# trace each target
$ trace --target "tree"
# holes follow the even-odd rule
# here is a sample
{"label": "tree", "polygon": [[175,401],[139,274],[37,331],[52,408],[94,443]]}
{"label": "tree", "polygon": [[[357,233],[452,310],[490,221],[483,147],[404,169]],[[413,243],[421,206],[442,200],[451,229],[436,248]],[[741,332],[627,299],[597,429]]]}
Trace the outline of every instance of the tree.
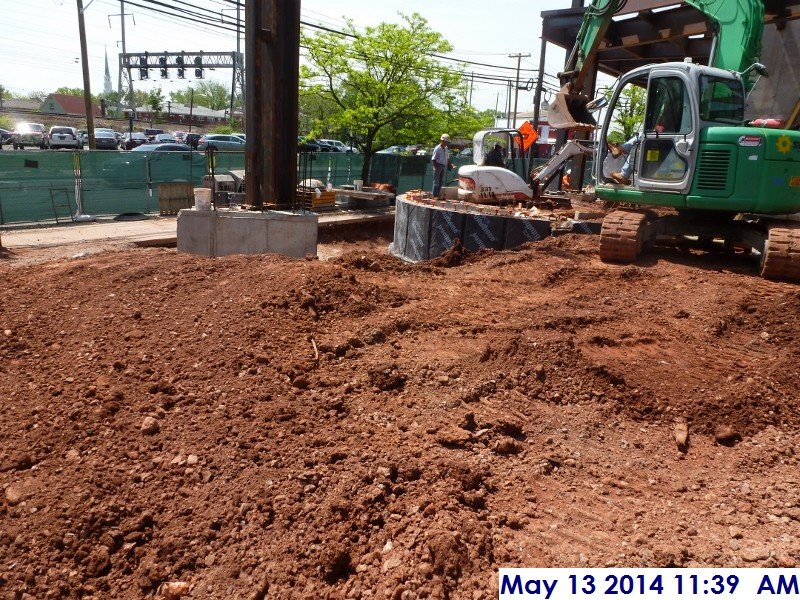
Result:
{"label": "tree", "polygon": [[608,137],[611,143],[621,143],[633,137],[640,131],[644,119],[646,92],[644,88],[629,83],[622,91],[612,115],[612,129]]}
{"label": "tree", "polygon": [[3,103],[5,99],[7,96],[7,91],[4,86],[0,85],[0,108],[3,108]]}
{"label": "tree", "polygon": [[27,94],[27,99],[37,101],[41,103],[47,98],[49,94],[43,91],[35,91]]}
{"label": "tree", "polygon": [[[209,80],[204,80],[197,83],[194,89],[194,105],[204,106],[213,110],[222,110],[230,107],[230,88],[218,82]],[[170,93],[170,100],[182,104],[189,105],[191,101],[191,87],[186,89],[173,92]]]}
{"label": "tree", "polygon": [[450,52],[453,46],[432,29],[421,15],[414,13],[410,16],[400,14],[403,24],[382,23],[358,33],[350,19],[344,29],[347,37],[325,31],[315,32],[312,36],[301,32],[301,43],[307,50],[309,64],[302,67],[302,76],[309,91],[335,104],[339,109],[326,117],[328,127],[333,130],[350,132],[364,151],[364,165],[361,178],[368,182],[370,159],[378,145],[387,141],[389,133],[433,137],[431,124],[438,124],[452,135],[472,135],[472,132],[460,131],[452,127],[444,127],[443,123],[456,123],[455,116],[465,111],[464,81],[460,72],[439,64],[431,55]]}
{"label": "tree", "polygon": [[164,100],[162,89],[159,87],[151,90],[148,95],[147,104],[151,110],[151,127],[153,124],[154,120],[158,120],[163,106]]}
{"label": "tree", "polygon": [[54,94],[58,94],[71,96],[84,97],[84,92],[83,88],[74,88],[63,86],[55,90]]}

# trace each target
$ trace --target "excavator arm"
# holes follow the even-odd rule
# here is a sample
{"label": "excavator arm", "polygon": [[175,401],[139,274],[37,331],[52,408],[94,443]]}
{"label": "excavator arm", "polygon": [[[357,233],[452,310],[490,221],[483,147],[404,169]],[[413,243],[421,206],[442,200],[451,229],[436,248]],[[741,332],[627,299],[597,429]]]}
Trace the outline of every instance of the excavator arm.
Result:
{"label": "excavator arm", "polygon": [[[762,0],[686,0],[687,4],[694,7],[706,16],[713,30],[714,40],[708,65],[717,68],[742,73],[749,69],[760,58],[764,21],[764,4]],[[748,92],[754,86],[749,76],[744,79],[745,88]]]}
{"label": "excavator arm", "polygon": [[627,0],[593,0],[585,12],[574,46],[567,59],[564,71],[558,74],[562,88],[548,108],[548,122],[553,129],[567,128],[586,131],[596,129],[596,121],[586,107],[590,99],[583,91],[585,79],[594,66],[594,58],[614,15],[623,7]]}

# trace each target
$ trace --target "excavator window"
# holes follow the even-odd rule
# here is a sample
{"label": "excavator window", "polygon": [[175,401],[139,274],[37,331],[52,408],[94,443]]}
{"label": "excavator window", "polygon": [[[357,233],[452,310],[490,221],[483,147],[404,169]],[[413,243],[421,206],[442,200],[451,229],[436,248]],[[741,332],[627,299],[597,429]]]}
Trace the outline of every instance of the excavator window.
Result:
{"label": "excavator window", "polygon": [[744,120],[744,89],[740,81],[704,75],[701,79],[700,100],[700,118],[705,121],[713,121],[731,124],[741,124]]}
{"label": "excavator window", "polygon": [[672,77],[661,77],[651,81],[648,97],[645,124],[645,131],[654,131],[659,133],[676,134],[690,133],[692,124],[691,119],[691,105],[685,85],[680,78]]}
{"label": "excavator window", "polygon": [[688,170],[688,161],[676,150],[675,141],[692,132],[693,123],[690,96],[683,78],[672,76],[660,76],[651,78],[649,86],[645,117],[645,131],[641,154],[640,179],[674,182],[683,180]]}

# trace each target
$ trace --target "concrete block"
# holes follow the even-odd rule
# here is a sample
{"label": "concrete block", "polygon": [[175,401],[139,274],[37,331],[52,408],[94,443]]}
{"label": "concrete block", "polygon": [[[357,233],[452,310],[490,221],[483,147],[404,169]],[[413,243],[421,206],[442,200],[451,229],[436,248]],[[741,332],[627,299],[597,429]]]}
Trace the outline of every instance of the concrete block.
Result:
{"label": "concrete block", "polygon": [[275,253],[300,258],[310,255],[316,255],[317,245],[317,215],[310,213],[294,213],[290,211],[266,211],[262,212],[217,210],[207,211],[183,210],[178,215],[177,226],[178,251],[206,256],[224,256],[236,254],[254,254]]}
{"label": "concrete block", "polygon": [[214,256],[214,244],[216,211],[198,211],[190,209],[179,210],[177,221],[177,251],[182,252],[196,254],[204,256]]}

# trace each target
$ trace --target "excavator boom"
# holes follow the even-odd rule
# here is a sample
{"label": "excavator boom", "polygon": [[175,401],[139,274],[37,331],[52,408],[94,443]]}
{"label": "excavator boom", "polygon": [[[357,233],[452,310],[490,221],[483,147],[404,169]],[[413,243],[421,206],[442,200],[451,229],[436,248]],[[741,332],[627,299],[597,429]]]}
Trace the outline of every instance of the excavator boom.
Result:
{"label": "excavator boom", "polygon": [[622,7],[627,0],[594,0],[587,8],[573,48],[567,59],[564,71],[558,74],[561,88],[548,110],[548,122],[553,129],[562,129],[566,128],[581,131],[588,131],[596,129],[596,121],[586,107],[590,99],[583,91],[584,82],[588,74],[594,67],[594,59],[614,14]]}
{"label": "excavator boom", "polygon": [[[708,65],[717,68],[742,73],[759,60],[764,23],[764,5],[762,0],[686,0],[687,4],[694,7],[706,16],[713,28],[714,40]],[[747,77],[744,82],[747,92],[753,85]]]}

